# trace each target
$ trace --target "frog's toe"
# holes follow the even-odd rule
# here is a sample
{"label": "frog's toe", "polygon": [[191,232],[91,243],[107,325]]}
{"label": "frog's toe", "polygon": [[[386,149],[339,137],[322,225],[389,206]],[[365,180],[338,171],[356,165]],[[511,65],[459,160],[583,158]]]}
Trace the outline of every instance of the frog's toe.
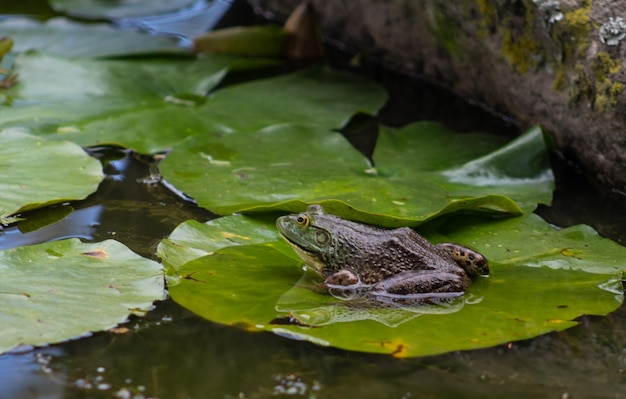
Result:
{"label": "frog's toe", "polygon": [[466,271],[467,274],[472,276],[481,275],[489,275],[489,267],[487,259],[481,254],[473,250],[456,243],[441,243],[436,245],[436,247],[450,255],[455,262]]}

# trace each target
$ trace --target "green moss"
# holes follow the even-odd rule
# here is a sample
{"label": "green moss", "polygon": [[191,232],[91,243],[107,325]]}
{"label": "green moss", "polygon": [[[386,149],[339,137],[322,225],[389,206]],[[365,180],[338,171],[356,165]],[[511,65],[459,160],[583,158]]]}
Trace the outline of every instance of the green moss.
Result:
{"label": "green moss", "polygon": [[527,72],[531,69],[537,66],[538,51],[538,47],[535,41],[527,34],[524,35],[517,39],[514,39],[512,33],[506,30],[503,34],[503,38],[501,50],[502,54],[506,57],[512,67],[514,67],[518,72],[523,74]]}
{"label": "green moss", "polygon": [[478,11],[482,18],[478,22],[478,28],[476,33],[478,38],[484,38],[488,37],[490,32],[495,26],[497,11],[494,5],[493,1],[487,0],[476,0]]}
{"label": "green moss", "polygon": [[595,98],[595,86],[592,80],[586,71],[584,66],[578,63],[574,68],[575,77],[573,81],[573,84],[569,91],[569,101],[570,105],[577,103],[585,99],[593,103]]}
{"label": "green moss", "polygon": [[455,55],[459,52],[460,46],[457,40],[457,24],[451,19],[441,10],[435,10],[435,26],[431,26],[431,31],[437,39],[439,44],[443,45],[443,46],[450,55]]}
{"label": "green moss", "polygon": [[594,74],[596,94],[595,103],[599,110],[605,110],[616,105],[619,99],[619,95],[624,91],[624,85],[620,82],[614,82],[610,76],[620,71],[621,67],[621,62],[616,59],[612,59],[608,53],[604,52],[599,52],[590,65]]}
{"label": "green moss", "polygon": [[617,59],[612,59],[608,53],[600,51],[591,63],[591,74],[588,73],[582,65],[577,65],[574,69],[575,77],[572,88],[570,90],[570,104],[578,102],[585,99],[589,101],[592,106],[600,111],[604,111],[616,105],[619,101],[619,97],[626,87],[623,83],[613,81],[610,76],[615,74],[621,70],[621,62]]}
{"label": "green moss", "polygon": [[565,88],[566,84],[566,72],[564,68],[561,67],[557,70],[555,79],[552,84],[552,90],[555,91],[561,91]]}
{"label": "green moss", "polygon": [[552,33],[554,39],[562,44],[563,52],[563,62],[576,59],[587,51],[590,41],[590,35],[592,34],[593,26],[589,16],[591,9],[591,1],[587,2],[583,1],[580,8],[564,13],[563,20],[554,25]]}
{"label": "green moss", "polygon": [[599,52],[596,57],[592,62],[591,67],[596,81],[603,81],[609,78],[609,75],[615,74],[620,71],[621,67],[621,62],[618,60],[612,59],[608,53],[604,52]]}
{"label": "green moss", "polygon": [[520,8],[515,12],[510,9],[502,22],[498,24],[500,33],[502,37],[501,53],[508,61],[511,66],[518,72],[523,74],[536,67],[545,57],[543,46],[536,39],[536,14],[537,7],[530,1],[525,4],[521,2]]}

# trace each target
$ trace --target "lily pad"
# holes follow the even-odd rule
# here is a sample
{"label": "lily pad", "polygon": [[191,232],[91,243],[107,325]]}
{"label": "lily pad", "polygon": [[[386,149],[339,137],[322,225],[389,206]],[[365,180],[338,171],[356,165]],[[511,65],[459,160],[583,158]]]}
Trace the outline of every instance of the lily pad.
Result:
{"label": "lily pad", "polygon": [[[170,260],[179,277],[178,284],[172,285],[169,291],[174,300],[201,316],[212,321],[256,331],[269,331],[286,337],[349,350],[391,354],[398,357],[424,356],[459,350],[482,348],[577,326],[576,318],[583,314],[604,315],[616,309],[623,300],[622,274],[626,267],[626,249],[609,240],[601,238],[590,228],[581,225],[557,231],[536,215],[532,214],[505,220],[456,215],[444,223],[425,225],[425,234],[434,241],[453,240],[476,248],[489,258],[492,272],[489,278],[477,278],[463,297],[426,306],[363,306],[362,302],[351,303],[308,288],[312,280],[311,274],[302,271],[302,262],[284,252],[282,244],[273,240],[275,226],[269,221],[239,216],[226,217],[218,224],[214,221],[203,226],[192,222],[183,223],[159,248],[160,255]],[[219,236],[223,238],[211,243],[211,238]],[[232,243],[226,238],[237,237]],[[181,257],[181,247],[187,247]],[[266,222],[266,232],[261,226]]]}
{"label": "lily pad", "polygon": [[[136,125],[129,121],[121,130],[85,131],[84,124],[126,114],[133,116],[147,109],[178,111],[185,110],[204,100],[207,92],[219,84],[230,68],[258,67],[258,60],[241,63],[229,56],[214,56],[199,60],[182,59],[114,60],[74,59],[50,56],[38,53],[25,53],[16,60],[16,71],[20,77],[20,84],[2,93],[6,96],[4,107],[0,108],[0,127],[14,127],[29,128],[33,133],[46,134],[53,138],[70,140],[83,145],[91,145],[103,142],[124,144],[124,141],[137,142],[137,150],[156,151],[167,149],[172,143],[184,137],[186,125],[161,130],[162,137],[151,131],[143,131],[141,125],[132,130]],[[149,142],[143,145],[141,138]]]}
{"label": "lily pad", "polygon": [[271,246],[296,260],[300,260],[280,237],[276,229],[268,228],[273,222],[274,218],[265,216],[257,217],[250,217],[243,215],[233,215],[220,218],[204,223],[191,220],[182,223],[166,238],[161,241],[157,249],[157,254],[163,263],[170,271],[168,280],[170,287],[178,282],[177,268],[190,261],[206,255],[212,254],[219,249],[230,246],[245,245],[266,244]]}
{"label": "lily pad", "polygon": [[0,21],[0,31],[5,35],[13,38],[15,45],[12,51],[21,52],[29,50],[37,50],[49,54],[70,57],[114,57],[130,55],[142,55],[159,53],[176,54],[190,53],[177,44],[177,40],[168,37],[156,36],[141,32],[116,29],[108,24],[85,24],[58,17],[42,22],[27,18],[20,17],[18,18],[8,18]]}
{"label": "lily pad", "polygon": [[65,12],[71,15],[90,18],[99,19],[105,18],[110,19],[141,16],[147,16],[175,11],[193,4],[196,0],[144,0],[122,1],[80,0],[49,0],[51,7],[58,11]]}
{"label": "lily pad", "polygon": [[[328,129],[339,128],[348,121],[351,115],[357,112],[374,113],[382,106],[386,98],[384,91],[376,85],[356,76],[327,69],[314,68],[296,73],[234,85],[212,92],[206,100],[186,107],[184,101],[174,104],[154,103],[150,105],[130,109],[126,112],[111,113],[102,117],[77,123],[81,131],[64,134],[63,138],[85,145],[101,142],[119,144],[143,152],[153,152],[166,149],[187,136],[207,133],[220,135],[235,132],[254,132],[269,125],[292,123],[303,123]],[[128,135],[129,127],[133,129],[134,135]],[[163,84],[156,82],[158,88]],[[207,58],[214,59],[215,54]],[[327,105],[332,100],[332,106]]]}
{"label": "lily pad", "polygon": [[384,91],[365,79],[323,68],[314,68],[297,73],[230,86],[206,95],[220,83],[228,71],[235,69],[259,68],[275,62],[262,59],[241,59],[223,55],[213,55],[197,60],[182,59],[114,60],[69,59],[33,53],[21,55],[16,62],[16,71],[20,77],[20,84],[2,93],[6,96],[5,106],[0,109],[0,127],[26,127],[33,133],[75,142],[84,146],[102,143],[122,145],[146,154],[165,150],[188,135],[218,132],[223,134],[234,131],[254,132],[269,125],[296,122],[339,129],[356,111],[375,113],[385,101]]}
{"label": "lily pad", "polygon": [[0,211],[6,215],[55,203],[84,198],[90,193],[95,192],[103,177],[102,167],[99,161],[87,155],[82,148],[70,142],[58,141],[49,141],[35,136],[13,131],[5,131],[0,134]]}
{"label": "lily pad", "polygon": [[536,128],[506,145],[503,138],[494,135],[454,133],[435,123],[419,122],[397,130],[386,128],[382,130],[374,154],[375,168],[338,133],[302,125],[280,125],[261,130],[252,136],[245,134],[216,134],[190,137],[175,145],[172,152],[159,166],[165,178],[177,188],[194,198],[199,204],[215,213],[224,215],[236,212],[299,211],[307,204],[322,203],[329,212],[341,214],[351,219],[389,227],[420,224],[439,215],[460,211],[517,214],[534,209],[537,203],[550,203],[553,180],[541,131]]}
{"label": "lily pad", "polygon": [[164,291],[162,267],[156,262],[140,257],[118,242],[111,240],[93,244],[81,243],[78,238],[0,251],[0,295],[3,304],[0,313],[0,354],[20,345],[45,345],[84,336],[92,332],[110,329],[123,322],[132,314],[142,315],[151,309],[153,301],[162,299]]}

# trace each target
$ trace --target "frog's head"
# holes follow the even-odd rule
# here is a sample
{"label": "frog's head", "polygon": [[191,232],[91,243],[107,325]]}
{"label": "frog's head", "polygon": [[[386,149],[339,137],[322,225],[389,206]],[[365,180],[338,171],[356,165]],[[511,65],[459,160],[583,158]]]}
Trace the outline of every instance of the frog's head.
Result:
{"label": "frog's head", "polygon": [[280,234],[294,249],[299,256],[310,266],[319,272],[326,267],[331,266],[335,245],[333,230],[333,219],[340,219],[332,215],[325,214],[322,207],[317,205],[310,205],[305,212],[283,216],[278,218],[276,224]]}

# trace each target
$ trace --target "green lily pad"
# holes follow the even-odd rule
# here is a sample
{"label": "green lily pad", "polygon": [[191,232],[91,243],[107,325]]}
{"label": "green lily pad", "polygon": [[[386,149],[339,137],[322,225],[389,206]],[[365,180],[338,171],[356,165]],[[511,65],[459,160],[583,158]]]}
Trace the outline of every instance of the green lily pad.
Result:
{"label": "green lily pad", "polygon": [[51,7],[57,11],[64,12],[73,15],[97,19],[111,19],[142,16],[148,16],[175,11],[193,4],[195,0],[144,0],[120,1],[81,0],[49,0]]}
{"label": "green lily pad", "polygon": [[35,136],[13,131],[5,131],[0,134],[0,212],[6,215],[55,203],[84,198],[96,190],[103,177],[102,167],[99,161],[86,154],[82,148],[70,142],[56,141],[49,141]]}
{"label": "green lily pad", "polygon": [[161,241],[157,249],[157,254],[161,259],[162,263],[168,268],[168,281],[170,287],[178,282],[177,268],[190,261],[212,253],[222,248],[231,246],[242,245],[266,244],[280,251],[296,260],[300,260],[280,237],[277,230],[268,228],[273,222],[267,216],[255,217],[250,217],[243,215],[234,215],[220,218],[204,223],[191,220],[182,223],[166,238]]}
{"label": "green lily pad", "polygon": [[72,141],[84,146],[102,143],[122,145],[144,153],[151,153],[165,150],[188,135],[218,132],[223,134],[234,131],[254,132],[268,125],[297,122],[323,126],[329,129],[341,127],[356,111],[375,113],[385,101],[385,94],[378,86],[359,77],[322,68],[315,68],[288,75],[230,86],[206,95],[220,83],[228,71],[274,65],[274,61],[259,59],[242,60],[231,56],[213,55],[197,60],[182,59],[114,60],[68,59],[29,52],[16,59],[16,71],[20,77],[20,84],[3,92],[5,106],[0,109],[0,127],[27,127],[33,134],[45,134],[49,137]]}
{"label": "green lily pad", "polygon": [[151,309],[153,301],[162,299],[164,291],[162,267],[156,262],[140,257],[118,242],[111,240],[93,244],[81,243],[78,238],[0,251],[0,295],[2,299],[0,341],[0,354],[20,345],[45,345],[84,336],[92,332],[110,329],[123,322],[132,314],[142,315]]}
{"label": "green lily pad", "polygon": [[[454,133],[435,123],[419,122],[397,130],[386,128],[382,130],[374,154],[375,168],[339,134],[327,130],[298,125],[281,125],[268,128],[253,134],[216,134],[190,137],[175,145],[172,153],[159,165],[164,177],[177,188],[194,198],[200,206],[222,215],[238,212],[285,211],[300,211],[306,204],[321,203],[329,212],[340,214],[352,219],[389,227],[419,224],[440,215],[459,211],[517,214],[534,209],[537,203],[550,203],[553,180],[541,132],[537,127],[505,146],[504,139],[495,135]],[[527,162],[530,153],[534,162]]]}
{"label": "green lily pad", "polygon": [[558,331],[577,325],[576,318],[583,314],[604,315],[616,309],[623,300],[622,274],[626,267],[626,249],[611,241],[600,237],[590,228],[581,225],[557,231],[536,215],[532,214],[506,220],[456,216],[444,222],[425,226],[426,235],[434,241],[451,240],[476,248],[489,258],[492,272],[489,278],[477,278],[463,297],[446,300],[426,306],[374,306],[370,303],[344,301],[309,288],[315,277],[301,269],[302,263],[284,252],[284,245],[274,240],[275,228],[271,221],[239,216],[231,216],[203,225],[191,222],[182,223],[159,247],[160,256],[168,259],[180,279],[168,291],[175,301],[208,320],[256,331],[269,331],[286,337],[349,350],[390,354],[400,357],[424,356],[459,350],[476,349],[529,338],[552,331]]}
{"label": "green lily pad", "polygon": [[[152,152],[166,149],[185,135],[188,129],[184,124],[159,132],[148,131],[136,121],[126,121],[126,125],[115,130],[102,130],[99,125],[89,131],[84,125],[128,114],[131,118],[147,109],[154,109],[165,114],[185,111],[204,101],[207,93],[222,81],[228,70],[259,66],[259,61],[238,62],[235,58],[228,56],[212,56],[200,60],[180,59],[112,60],[74,59],[50,56],[38,53],[25,53],[16,59],[16,71],[20,77],[20,84],[2,93],[7,97],[0,111],[0,127],[18,127],[30,129],[32,133],[46,134],[51,138],[70,140],[82,145],[93,145],[101,142],[116,144],[135,143],[138,151]],[[144,123],[148,125],[155,122],[145,119]]]}
{"label": "green lily pad", "polygon": [[174,38],[151,35],[141,32],[116,29],[108,24],[83,24],[63,18],[55,18],[42,22],[27,18],[8,18],[0,21],[0,31],[5,35],[13,38],[15,45],[12,51],[21,52],[29,50],[36,50],[50,54],[71,57],[113,57],[129,55],[140,55],[160,53],[177,54],[184,54],[189,52],[179,46]]}
{"label": "green lily pad", "polygon": [[[77,124],[81,132],[69,132],[61,137],[85,145],[98,142],[116,143],[143,152],[153,152],[165,149],[189,135],[213,133],[220,135],[235,131],[254,132],[269,125],[292,123],[304,123],[329,129],[342,127],[355,112],[375,113],[384,103],[386,96],[378,86],[359,77],[326,69],[315,68],[292,74],[229,86],[211,93],[205,101],[193,106],[160,103],[131,109],[127,112],[118,112]],[[134,135],[128,135],[128,129],[133,129]],[[207,58],[214,59],[215,54]],[[327,105],[331,99],[332,106]]]}

